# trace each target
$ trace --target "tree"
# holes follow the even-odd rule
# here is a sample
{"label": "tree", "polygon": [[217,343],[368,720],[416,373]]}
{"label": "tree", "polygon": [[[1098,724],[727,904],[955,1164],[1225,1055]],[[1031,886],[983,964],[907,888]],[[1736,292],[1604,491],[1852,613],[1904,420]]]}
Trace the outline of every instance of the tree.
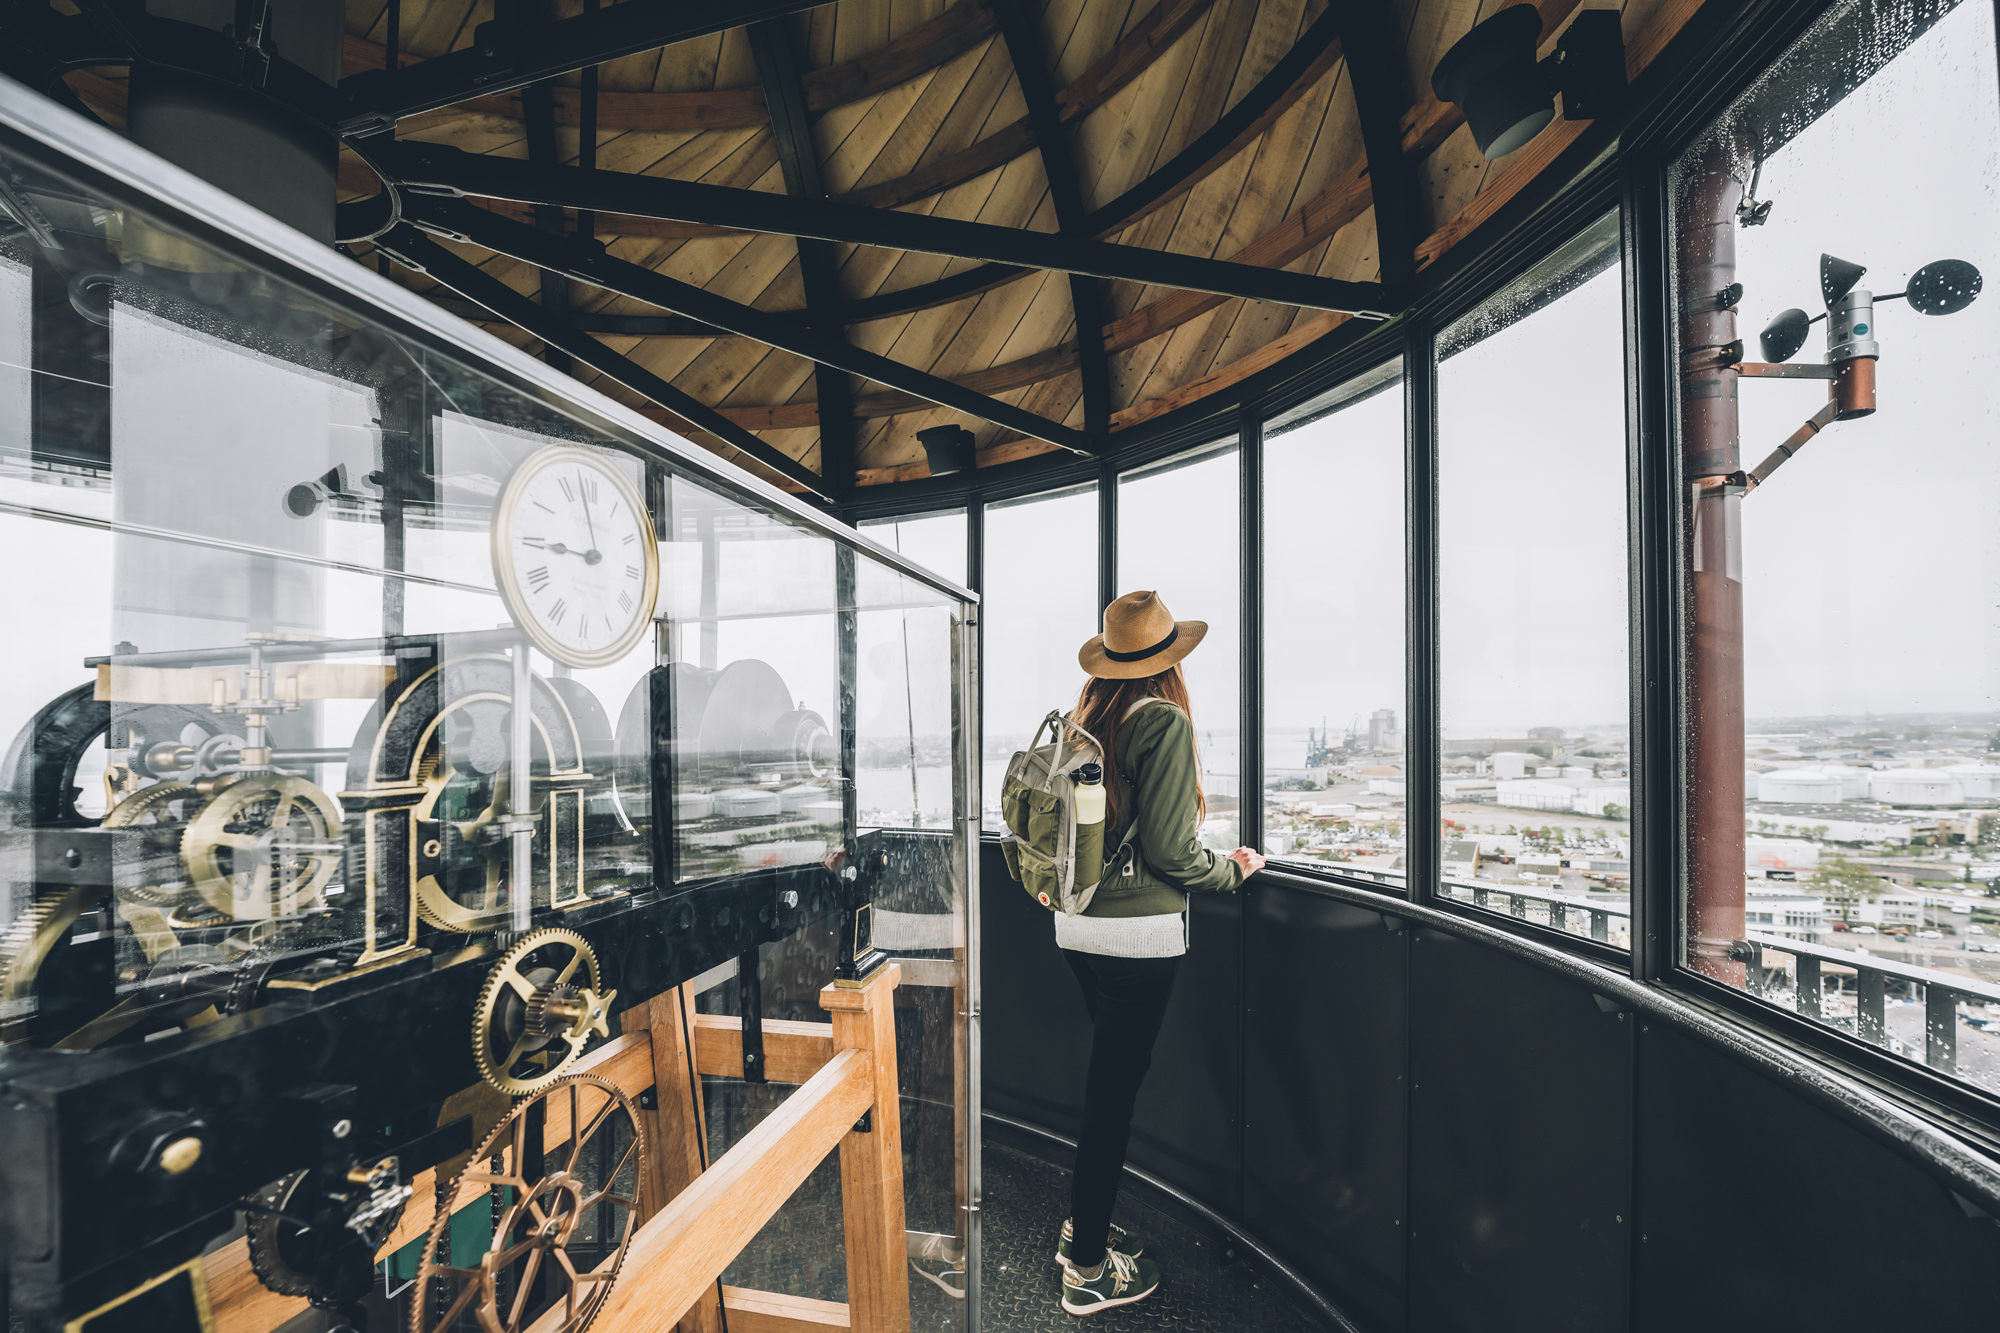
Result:
{"label": "tree", "polygon": [[1852,913],[1862,899],[1873,900],[1886,890],[1885,881],[1868,867],[1842,858],[1835,858],[1820,867],[1809,883],[1820,891],[1829,906],[1842,921],[1850,920]]}

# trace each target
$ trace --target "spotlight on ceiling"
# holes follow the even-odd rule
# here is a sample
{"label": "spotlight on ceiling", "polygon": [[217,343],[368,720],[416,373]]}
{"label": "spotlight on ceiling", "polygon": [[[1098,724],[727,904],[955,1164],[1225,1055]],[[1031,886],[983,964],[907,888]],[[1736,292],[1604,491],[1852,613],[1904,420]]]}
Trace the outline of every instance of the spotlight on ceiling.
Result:
{"label": "spotlight on ceiling", "polygon": [[924,448],[931,476],[936,477],[971,470],[975,467],[974,432],[960,425],[941,425],[918,430],[917,436]]}
{"label": "spotlight on ceiling", "polygon": [[1766,362],[1783,363],[1790,360],[1803,346],[1810,332],[1812,320],[1803,309],[1793,308],[1781,312],[1760,335],[1761,348]]}
{"label": "spotlight on ceiling", "polygon": [[1431,82],[1436,96],[1461,106],[1483,156],[1494,160],[1523,146],[1554,119],[1554,97],[1561,95],[1566,120],[1597,119],[1614,108],[1623,95],[1626,79],[1618,12],[1607,8],[1582,11],[1559,39],[1556,52],[1545,61],[1535,59],[1542,19],[1534,4],[1518,4],[1477,25],[1449,49],[1434,69]]}
{"label": "spotlight on ceiling", "polygon": [[1944,259],[1924,265],[1911,276],[1905,295],[1910,306],[1925,315],[1948,315],[1964,310],[1980,295],[1984,278],[1975,266],[1964,260]]}

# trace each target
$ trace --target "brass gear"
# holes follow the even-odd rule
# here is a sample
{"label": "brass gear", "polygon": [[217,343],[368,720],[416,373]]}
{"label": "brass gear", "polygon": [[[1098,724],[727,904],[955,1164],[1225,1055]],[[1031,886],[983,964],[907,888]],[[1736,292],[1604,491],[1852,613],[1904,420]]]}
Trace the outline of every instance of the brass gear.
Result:
{"label": "brass gear", "polygon": [[[457,901],[435,875],[421,875],[416,879],[414,897],[419,918],[437,928],[463,933],[477,933],[504,927],[510,911],[502,900],[500,861],[495,854],[485,854],[488,905],[474,906]],[[470,845],[486,827],[504,816],[508,808],[508,771],[503,768],[495,777],[491,802],[471,820],[455,822],[452,838],[469,855],[481,855]],[[427,791],[414,812],[415,820],[432,820],[436,806],[455,770],[434,750],[423,759],[419,777]]]}
{"label": "brass gear", "polygon": [[[185,824],[192,820],[192,811],[184,811],[182,820],[173,821],[166,815],[166,807],[179,799],[198,803],[200,799],[189,784],[176,781],[161,781],[140,789],[120,801],[108,811],[102,823],[102,827],[159,827],[174,822]],[[192,886],[184,884],[171,888],[156,886],[127,886],[118,889],[116,895],[121,902],[134,902],[154,907],[165,908],[176,906],[189,897]]]}
{"label": "brass gear", "polygon": [[45,890],[0,933],[0,1042],[13,1041],[19,1029],[34,1017],[34,982],[40,967],[79,917],[103,897],[103,890],[87,885]]}
{"label": "brass gear", "polygon": [[[608,1016],[616,991],[601,992],[597,960],[587,940],[574,930],[550,928],[531,932],[515,943],[497,962],[482,987],[472,1025],[473,1050],[482,1077],[495,1088],[511,1095],[531,1094],[553,1085],[581,1053],[593,1034],[608,1036]],[[579,971],[589,978],[587,985],[580,983]]]}
{"label": "brass gear", "polygon": [[[494,1333],[518,1333],[562,1308],[559,1333],[584,1333],[607,1301],[628,1250],[636,1218],[639,1183],[647,1173],[644,1138],[636,1107],[613,1082],[591,1074],[556,1080],[537,1095],[520,1099],[485,1138],[448,1190],[441,1191],[410,1304],[410,1333],[446,1333],[470,1310],[479,1328]],[[483,1199],[495,1206],[492,1240],[475,1265],[451,1265],[450,1227],[455,1216]],[[529,1129],[560,1123],[553,1104],[531,1120],[530,1108],[564,1100],[571,1133],[566,1143],[543,1149],[541,1175],[530,1180],[524,1169]],[[522,1297],[545,1270],[562,1292],[547,1309],[533,1308]],[[605,1170],[585,1151],[600,1134],[610,1134],[616,1161]],[[572,1243],[589,1243],[600,1252],[580,1272],[569,1250]],[[597,1231],[592,1226],[606,1208],[622,1212],[622,1220]]]}
{"label": "brass gear", "polygon": [[218,792],[195,815],[182,839],[183,860],[196,891],[207,905],[238,920],[297,915],[313,906],[341,863],[341,852],[330,849],[284,854],[287,841],[299,838],[323,848],[339,841],[343,826],[338,808],[320,787],[298,776],[251,776]]}

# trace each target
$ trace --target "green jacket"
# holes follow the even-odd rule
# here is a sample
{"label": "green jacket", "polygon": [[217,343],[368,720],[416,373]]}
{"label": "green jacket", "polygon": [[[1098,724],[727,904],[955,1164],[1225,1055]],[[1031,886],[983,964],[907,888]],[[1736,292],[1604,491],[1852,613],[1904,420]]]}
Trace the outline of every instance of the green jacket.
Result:
{"label": "green jacket", "polygon": [[1139,821],[1133,874],[1124,874],[1122,864],[1109,864],[1084,916],[1125,917],[1178,913],[1185,909],[1187,891],[1233,891],[1242,883],[1241,867],[1224,855],[1207,849],[1199,843],[1196,798],[1198,774],[1194,732],[1189,716],[1170,704],[1150,703],[1131,713],[1117,728],[1120,788],[1119,817],[1106,834],[1107,856],[1120,842],[1134,817]]}

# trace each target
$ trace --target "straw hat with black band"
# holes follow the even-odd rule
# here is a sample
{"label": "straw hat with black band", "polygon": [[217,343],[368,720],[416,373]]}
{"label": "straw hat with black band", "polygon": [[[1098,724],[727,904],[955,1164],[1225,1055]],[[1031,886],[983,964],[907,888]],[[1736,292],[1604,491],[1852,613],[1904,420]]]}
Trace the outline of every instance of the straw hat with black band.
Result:
{"label": "straw hat with black band", "polygon": [[1203,621],[1176,621],[1155,591],[1139,591],[1121,596],[1106,608],[1103,619],[1104,632],[1090,639],[1079,651],[1079,664],[1091,676],[1109,679],[1135,679],[1156,675],[1184,659],[1205,637],[1209,626]]}

